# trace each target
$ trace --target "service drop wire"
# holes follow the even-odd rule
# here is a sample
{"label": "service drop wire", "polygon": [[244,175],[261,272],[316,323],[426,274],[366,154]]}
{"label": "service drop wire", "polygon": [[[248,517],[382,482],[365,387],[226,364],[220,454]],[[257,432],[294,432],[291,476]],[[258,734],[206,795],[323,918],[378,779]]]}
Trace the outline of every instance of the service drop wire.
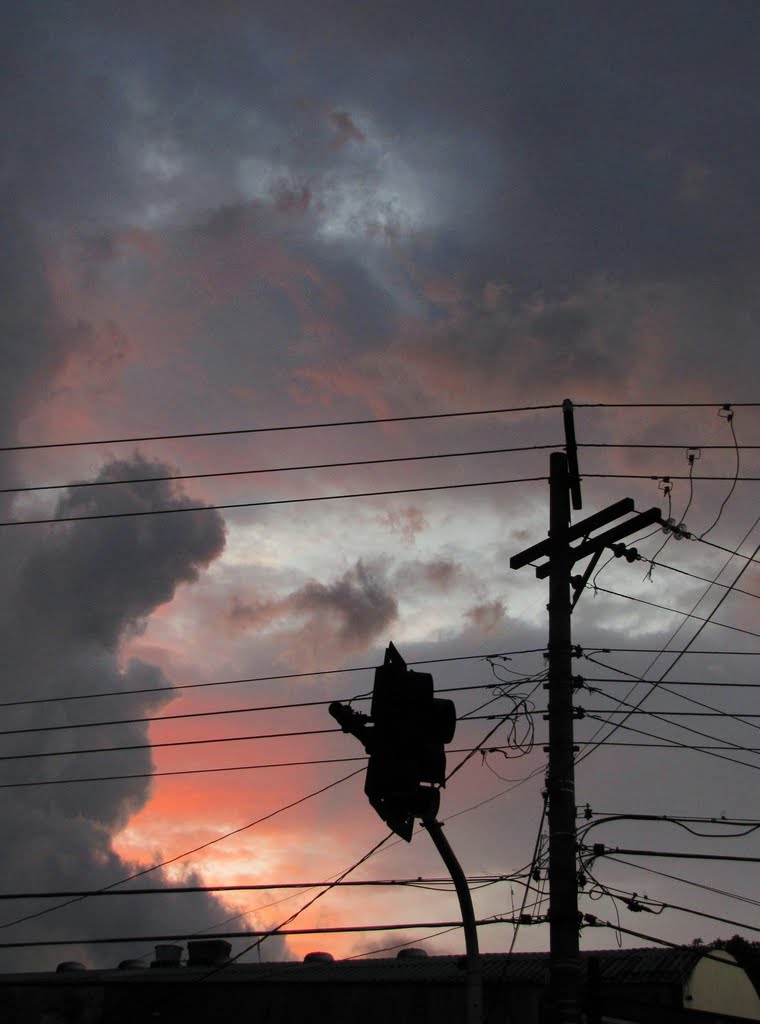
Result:
{"label": "service drop wire", "polygon": [[[721,575],[733,557],[739,557],[745,560],[743,565],[708,616],[681,650],[664,670],[658,679],[648,681],[644,678],[661,656],[668,653],[667,646],[683,627],[686,619],[677,627],[670,639],[655,657],[626,694],[626,700],[640,682],[650,686],[634,706],[634,710],[638,709],[672,670],[695,642],[754,560],[760,549],[760,543],[756,546],[751,556],[741,555],[737,552],[760,522],[760,516],[758,516],[740,542],[735,551],[730,552],[730,557],[716,575],[716,579]],[[580,763],[596,750],[602,741],[598,741],[595,746],[590,746],[577,758],[576,763]],[[621,722],[615,723],[602,739],[606,741],[626,722],[624,718]],[[591,738],[591,742],[595,740],[604,727],[602,723]],[[694,608],[702,601],[701,597]],[[704,594],[710,590],[709,586]]]}

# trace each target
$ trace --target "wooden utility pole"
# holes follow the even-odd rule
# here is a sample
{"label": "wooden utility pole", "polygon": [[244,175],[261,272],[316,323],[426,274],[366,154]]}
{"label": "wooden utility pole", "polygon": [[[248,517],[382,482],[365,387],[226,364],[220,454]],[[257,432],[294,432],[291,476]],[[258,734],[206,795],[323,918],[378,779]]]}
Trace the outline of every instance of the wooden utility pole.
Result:
{"label": "wooden utility pole", "polygon": [[567,455],[555,451],[550,457],[549,598],[548,689],[549,757],[546,781],[549,836],[549,909],[551,977],[550,996],[555,1024],[577,1024],[581,989],[576,854],[573,687],[571,653],[571,626],[569,514],[569,480]]}
{"label": "wooden utility pole", "polygon": [[[578,910],[574,724],[571,615],[605,547],[654,523],[662,523],[660,508],[650,508],[592,537],[592,532],[634,511],[633,499],[625,498],[575,524],[570,524],[570,497],[576,510],[582,507],[572,408],[570,400],[563,403],[567,451],[550,454],[550,490],[549,537],[510,558],[510,568],[518,569],[545,557],[549,560],[535,569],[538,579],[549,578],[548,705],[549,740],[546,782],[549,841],[550,1009],[551,1024],[577,1024],[579,1020],[584,980],[579,945],[580,918]],[[591,557],[582,576],[571,576],[574,564]],[[615,553],[624,553],[624,546],[616,544]]]}

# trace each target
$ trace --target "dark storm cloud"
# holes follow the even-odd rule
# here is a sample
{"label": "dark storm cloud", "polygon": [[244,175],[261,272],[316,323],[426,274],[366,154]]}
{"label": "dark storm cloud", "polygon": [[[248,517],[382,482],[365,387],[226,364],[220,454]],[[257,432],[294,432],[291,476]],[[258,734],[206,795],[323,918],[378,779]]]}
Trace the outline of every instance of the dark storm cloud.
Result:
{"label": "dark storm cloud", "polygon": [[[592,367],[601,387],[620,389],[626,347],[593,308],[595,281],[606,280],[621,318],[653,299],[673,370],[684,358],[698,377],[720,332],[738,360],[757,326],[758,210],[754,195],[757,166],[754,138],[760,93],[755,53],[760,27],[756,4],[736,2],[729,17],[713,2],[642,3],[629,10],[590,1],[570,6],[556,3],[400,4],[378,11],[365,3],[285,4],[166,5],[49,4],[44,17],[5,12],[8,79],[4,172],[39,214],[107,229],[123,222],[197,223],[217,208],[241,204],[245,168],[251,161],[275,218],[265,230],[281,235],[285,250],[321,271],[349,300],[323,314],[319,332],[310,336],[294,294],[261,280],[251,296],[209,311],[196,353],[214,336],[233,377],[246,368],[252,321],[260,325],[261,346],[301,364],[315,393],[327,392],[323,378],[344,362],[348,346],[381,348],[396,334],[399,305],[430,277],[458,278],[466,301],[457,309],[463,333],[470,331],[469,363],[484,365],[493,345],[509,353],[511,342],[478,329],[488,285],[509,286],[519,319],[528,317],[538,298],[548,322],[536,325],[540,352],[562,383],[564,352],[577,350],[576,369]],[[431,220],[410,231],[402,203],[397,216],[383,212],[383,154],[372,149],[374,137],[421,183]],[[368,280],[364,249],[372,232],[403,240],[405,266],[415,265],[412,285]],[[319,221],[347,183],[363,198],[354,215],[354,238],[316,239]],[[432,302],[426,327],[441,327],[451,311]],[[646,344],[648,324],[631,333],[631,346]],[[319,343],[319,356],[299,348],[295,338]],[[567,301],[587,306],[569,321]],[[587,339],[597,331],[610,358]],[[434,395],[434,383],[423,379],[420,390]],[[262,228],[249,222],[244,231],[255,236]],[[638,387],[648,380],[627,374]]]}
{"label": "dark storm cloud", "polygon": [[396,619],[398,612],[397,602],[380,572],[360,560],[339,578],[328,583],[311,580],[286,597],[274,601],[233,599],[227,620],[235,629],[244,628],[263,629],[278,620],[285,620],[292,617],[302,622],[296,633],[307,643],[313,643],[321,635],[323,645],[330,644],[346,652],[365,649],[381,636]]}
{"label": "dark storm cloud", "polygon": [[38,393],[40,382],[47,381],[66,356],[72,342],[72,333],[60,316],[52,296],[34,229],[24,218],[18,206],[18,197],[12,190],[0,194],[0,234],[3,240],[0,250],[0,359],[2,366],[0,377],[0,434],[3,444],[10,444],[17,440],[17,425],[25,407]]}
{"label": "dark storm cloud", "polygon": [[[196,581],[199,571],[220,554],[224,544],[224,529],[220,517],[214,512],[157,515],[147,520],[96,520],[64,529],[62,540],[54,536],[31,555],[21,585],[19,607],[29,622],[46,621],[46,634],[57,642],[60,637],[88,638],[107,649],[114,649],[127,630],[137,628],[142,620],[157,607],[171,600],[178,584]],[[61,517],[150,512],[154,509],[178,510],[196,504],[168,482],[144,484],[84,487],[70,490],[60,502],[56,514]],[[106,484],[111,481],[167,475],[169,467],[137,457],[111,462],[99,474],[94,484]]]}
{"label": "dark storm cloud", "polygon": [[[29,890],[103,886],[132,873],[133,868],[118,857],[111,847],[112,837],[148,799],[153,762],[149,748],[96,756],[76,752],[91,747],[127,747],[149,743],[146,723],[76,728],[77,723],[114,718],[141,718],[170,700],[171,685],[157,666],[135,658],[122,665],[121,645],[158,606],[170,601],[178,585],[191,582],[223,550],[224,528],[218,513],[210,512],[98,521],[57,526],[24,545],[14,573],[4,578],[1,634],[5,666],[4,699],[21,699],[33,694],[36,699],[147,689],[158,692],[128,695],[108,702],[81,700],[8,708],[7,728],[41,730],[4,738],[4,754],[35,753],[32,759],[5,763],[4,782],[35,782],[104,774],[145,776],[100,783],[5,790],[0,798],[8,835],[0,853],[0,873],[16,887]],[[224,912],[211,898],[172,908],[100,905],[91,900],[26,926],[23,935],[145,932],[146,926],[161,933],[175,913],[178,928],[216,919]],[[58,503],[58,516],[186,507],[191,501],[169,483],[70,489]],[[98,481],[166,474],[168,467],[136,457],[104,466]],[[66,757],[44,757],[56,751],[71,751]],[[21,916],[15,911],[4,914],[5,921]],[[32,952],[20,961],[36,962]],[[17,928],[7,937],[20,938]]]}

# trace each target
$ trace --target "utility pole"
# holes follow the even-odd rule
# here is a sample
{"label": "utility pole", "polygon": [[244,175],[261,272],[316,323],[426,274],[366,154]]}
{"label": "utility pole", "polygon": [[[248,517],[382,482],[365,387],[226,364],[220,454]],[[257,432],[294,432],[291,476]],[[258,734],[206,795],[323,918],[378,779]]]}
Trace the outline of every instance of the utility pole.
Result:
{"label": "utility pole", "polygon": [[[549,742],[546,786],[549,839],[550,1009],[551,1024],[575,1024],[579,1023],[584,977],[579,948],[580,918],[578,908],[574,724],[571,615],[605,547],[655,522],[662,522],[660,508],[651,508],[591,538],[592,532],[635,510],[632,498],[623,499],[575,524],[570,524],[570,497],[575,510],[582,508],[572,405],[568,399],[563,404],[567,452],[553,452],[550,456],[550,501],[548,538],[510,558],[510,568],[518,569],[544,557],[549,560],[535,569],[538,579],[549,578],[548,701]],[[571,576],[574,563],[591,556],[583,576]],[[615,554],[627,553],[623,545],[615,545]]]}
{"label": "utility pole", "polygon": [[549,834],[549,911],[551,966],[551,1000],[557,1024],[575,1024],[578,1020],[578,1010],[581,981],[576,855],[573,689],[571,651],[570,551],[569,534],[569,477],[567,455],[555,451],[550,457],[549,601],[548,687],[549,761],[546,781]]}

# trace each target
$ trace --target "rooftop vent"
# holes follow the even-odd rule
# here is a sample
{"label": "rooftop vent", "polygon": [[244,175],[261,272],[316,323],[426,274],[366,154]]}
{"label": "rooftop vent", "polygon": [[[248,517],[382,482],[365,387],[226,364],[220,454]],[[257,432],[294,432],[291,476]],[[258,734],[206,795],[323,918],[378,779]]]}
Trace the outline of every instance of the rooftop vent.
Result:
{"label": "rooftop vent", "polygon": [[303,961],[304,963],[333,962],[334,958],[331,953],[324,951],[313,951],[306,954]]}
{"label": "rooftop vent", "polygon": [[155,946],[155,959],[151,964],[151,968],[163,968],[176,967],[180,966],[180,961],[183,951],[183,946],[174,944],[159,944]]}
{"label": "rooftop vent", "polygon": [[231,943],[223,939],[205,939],[188,941],[188,966],[215,966],[227,963],[230,957]]}
{"label": "rooftop vent", "polygon": [[80,971],[85,971],[86,969],[85,965],[77,961],[65,961],[59,963],[56,968],[56,973],[62,973]]}
{"label": "rooftop vent", "polygon": [[400,950],[397,954],[397,959],[410,959],[425,958],[429,955],[425,949],[418,947],[408,947]]}

